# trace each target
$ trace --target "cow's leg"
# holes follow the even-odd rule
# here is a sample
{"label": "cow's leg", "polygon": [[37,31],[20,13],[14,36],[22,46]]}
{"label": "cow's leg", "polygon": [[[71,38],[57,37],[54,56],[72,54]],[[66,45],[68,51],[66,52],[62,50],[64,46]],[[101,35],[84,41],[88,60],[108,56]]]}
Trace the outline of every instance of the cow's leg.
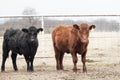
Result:
{"label": "cow's leg", "polygon": [[30,58],[30,70],[33,71],[34,71],[34,66],[33,65],[34,59],[37,49],[37,47],[35,47],[32,49],[30,55],[31,53],[29,60]]}
{"label": "cow's leg", "polygon": [[55,55],[56,61],[56,69],[59,70],[60,70],[60,63],[59,56],[60,58],[60,53],[57,52]]}
{"label": "cow's leg", "polygon": [[27,65],[27,71],[30,71],[30,67],[29,60],[29,56],[28,55],[24,55]]}
{"label": "cow's leg", "polygon": [[74,65],[73,70],[75,72],[77,72],[77,60],[78,62],[77,54],[73,52],[71,53]]}
{"label": "cow's leg", "polygon": [[1,71],[5,71],[5,63],[8,56],[10,50],[4,41],[3,45],[3,49],[2,60]]}
{"label": "cow's leg", "polygon": [[60,64],[60,69],[63,70],[63,61],[64,53],[60,53],[60,58],[59,56]]}
{"label": "cow's leg", "polygon": [[60,55],[60,52],[55,45],[55,43],[53,43],[54,50],[55,54],[56,64],[56,69],[59,70],[60,70],[60,63],[59,59]]}
{"label": "cow's leg", "polygon": [[15,71],[19,71],[18,70],[16,63],[17,53],[13,52],[12,53],[11,57],[12,59],[13,67]]}
{"label": "cow's leg", "polygon": [[83,64],[83,72],[87,72],[86,66],[85,62],[86,64],[86,50],[81,56],[81,60]]}
{"label": "cow's leg", "polygon": [[34,61],[34,57],[31,57],[30,60],[30,71],[34,71],[33,62]]}
{"label": "cow's leg", "polygon": [[56,61],[56,69],[59,70],[60,70],[60,63],[59,59],[60,55],[60,52],[55,46],[54,44],[55,57]]}

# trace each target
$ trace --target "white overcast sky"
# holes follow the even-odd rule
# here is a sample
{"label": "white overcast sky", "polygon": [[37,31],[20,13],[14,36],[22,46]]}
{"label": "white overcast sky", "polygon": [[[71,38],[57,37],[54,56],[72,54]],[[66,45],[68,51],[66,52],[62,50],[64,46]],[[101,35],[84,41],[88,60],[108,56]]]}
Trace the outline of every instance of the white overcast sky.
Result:
{"label": "white overcast sky", "polygon": [[74,15],[87,14],[106,14],[104,15],[109,14],[120,14],[120,0],[0,0],[0,16],[1,16],[22,15],[23,10],[27,7],[30,7],[35,9],[37,13],[37,15],[65,15],[63,14],[68,15],[72,15],[70,14]]}

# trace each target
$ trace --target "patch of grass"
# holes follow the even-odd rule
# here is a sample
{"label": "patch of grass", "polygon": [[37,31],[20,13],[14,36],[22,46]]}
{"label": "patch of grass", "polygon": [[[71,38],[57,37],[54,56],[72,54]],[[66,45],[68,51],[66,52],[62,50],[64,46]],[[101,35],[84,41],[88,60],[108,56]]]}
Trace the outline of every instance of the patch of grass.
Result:
{"label": "patch of grass", "polygon": [[91,63],[96,62],[98,62],[90,59],[86,59],[86,62]]}
{"label": "patch of grass", "polygon": [[119,47],[120,47],[120,44],[116,45]]}
{"label": "patch of grass", "polygon": [[98,56],[103,57],[105,56],[105,54],[99,53]]}
{"label": "patch of grass", "polygon": [[99,50],[99,48],[95,48],[92,50]]}

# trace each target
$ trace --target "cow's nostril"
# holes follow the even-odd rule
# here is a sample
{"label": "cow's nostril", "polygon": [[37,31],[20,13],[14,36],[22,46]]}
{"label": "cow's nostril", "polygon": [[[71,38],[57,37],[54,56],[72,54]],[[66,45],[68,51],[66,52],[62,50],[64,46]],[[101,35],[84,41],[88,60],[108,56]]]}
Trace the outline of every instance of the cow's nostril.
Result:
{"label": "cow's nostril", "polygon": [[88,39],[82,39],[81,41],[84,43],[88,42]]}
{"label": "cow's nostril", "polygon": [[31,39],[31,41],[34,41],[36,39]]}

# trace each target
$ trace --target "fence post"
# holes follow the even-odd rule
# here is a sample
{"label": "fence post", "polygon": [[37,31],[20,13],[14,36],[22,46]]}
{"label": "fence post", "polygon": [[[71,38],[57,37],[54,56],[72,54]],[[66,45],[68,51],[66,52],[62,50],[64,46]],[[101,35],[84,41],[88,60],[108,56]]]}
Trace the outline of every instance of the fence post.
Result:
{"label": "fence post", "polygon": [[45,48],[45,42],[44,35],[45,37],[44,32],[45,28],[44,27],[44,16],[41,16],[41,27],[43,28],[42,37],[42,44],[41,42],[42,50],[42,58],[44,56]]}
{"label": "fence post", "polygon": [[[44,16],[41,16],[41,26],[44,30]],[[43,33],[44,35],[44,31],[43,29]]]}

